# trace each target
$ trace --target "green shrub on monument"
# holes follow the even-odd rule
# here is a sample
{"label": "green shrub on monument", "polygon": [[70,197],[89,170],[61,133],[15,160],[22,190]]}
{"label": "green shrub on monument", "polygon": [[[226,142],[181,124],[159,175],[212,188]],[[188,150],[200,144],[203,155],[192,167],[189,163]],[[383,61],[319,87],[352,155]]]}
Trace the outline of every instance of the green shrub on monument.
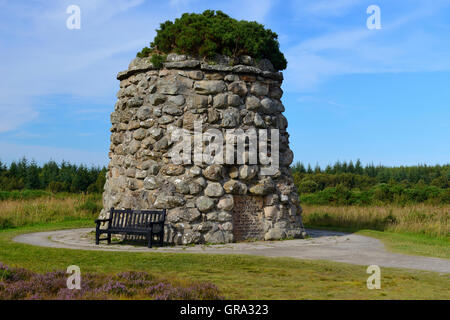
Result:
{"label": "green shrub on monument", "polygon": [[287,62],[283,54],[279,49],[278,35],[269,29],[265,29],[263,25],[256,22],[251,22],[243,20],[237,20],[232,18],[220,11],[206,10],[202,14],[190,13],[185,13],[174,21],[167,21],[161,24],[156,36],[150,46],[143,49],[136,56],[143,58],[152,55],[158,56],[172,52],[200,57],[207,59],[213,58],[218,54],[233,57],[238,57],[244,55],[248,55],[256,59],[266,59],[270,60],[276,70],[284,70],[287,66]]}

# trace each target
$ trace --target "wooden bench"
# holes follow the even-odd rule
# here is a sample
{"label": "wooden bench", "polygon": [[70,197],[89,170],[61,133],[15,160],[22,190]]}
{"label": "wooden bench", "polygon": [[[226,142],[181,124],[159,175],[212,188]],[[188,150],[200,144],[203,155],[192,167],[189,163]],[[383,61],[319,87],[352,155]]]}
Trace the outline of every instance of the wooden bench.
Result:
{"label": "wooden bench", "polygon": [[[119,234],[145,236],[148,242],[148,247],[151,248],[153,243],[154,236],[158,236],[159,240],[159,245],[163,247],[164,229],[164,225],[166,214],[166,210],[133,210],[129,209],[121,210],[117,210],[111,207],[109,218],[107,219],[99,219],[95,220],[96,224],[96,245],[98,245],[100,241],[106,240],[109,245],[111,242],[111,234]],[[107,227],[105,229],[101,229],[100,227],[102,223],[107,223]],[[102,239],[100,237],[101,234],[107,234],[107,237]]]}

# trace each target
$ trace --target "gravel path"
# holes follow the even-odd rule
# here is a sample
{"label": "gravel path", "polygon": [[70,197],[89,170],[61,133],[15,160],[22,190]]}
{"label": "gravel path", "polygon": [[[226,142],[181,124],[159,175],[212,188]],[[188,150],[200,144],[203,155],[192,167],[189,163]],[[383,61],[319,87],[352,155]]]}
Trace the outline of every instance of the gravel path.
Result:
{"label": "gravel path", "polygon": [[259,255],[269,257],[289,257],[302,259],[327,260],[367,266],[376,265],[383,267],[405,268],[412,269],[432,271],[443,273],[450,273],[450,260],[446,259],[406,255],[388,252],[379,240],[369,237],[339,232],[316,230],[308,230],[309,239],[304,239],[280,241],[264,241],[218,245],[177,246],[151,249],[141,246],[118,244],[106,245],[106,243],[96,246],[90,234],[94,229],[90,228],[76,229],[34,233],[30,233],[17,236],[13,240],[17,242],[39,246],[57,248],[112,251],[145,252],[171,252],[221,254],[238,254]]}

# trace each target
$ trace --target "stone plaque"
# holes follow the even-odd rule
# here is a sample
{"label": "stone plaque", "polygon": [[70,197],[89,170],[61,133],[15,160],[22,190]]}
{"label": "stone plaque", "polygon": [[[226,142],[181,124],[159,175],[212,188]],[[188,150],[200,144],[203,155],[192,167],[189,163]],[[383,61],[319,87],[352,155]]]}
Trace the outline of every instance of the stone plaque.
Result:
{"label": "stone plaque", "polygon": [[250,240],[259,240],[264,239],[263,214],[262,210],[263,208],[263,197],[257,196],[244,196],[234,195],[233,222],[233,233],[235,241]]}

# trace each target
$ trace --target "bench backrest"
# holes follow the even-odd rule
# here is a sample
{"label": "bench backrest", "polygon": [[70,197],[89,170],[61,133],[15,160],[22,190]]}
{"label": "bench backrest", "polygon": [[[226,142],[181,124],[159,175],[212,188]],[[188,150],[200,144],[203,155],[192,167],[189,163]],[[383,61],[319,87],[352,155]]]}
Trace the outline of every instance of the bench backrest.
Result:
{"label": "bench backrest", "polygon": [[157,223],[164,223],[166,214],[166,210],[130,210],[132,209],[118,210],[111,207],[110,214],[111,221],[110,224],[110,228],[122,228],[143,229],[147,228],[150,222]]}

